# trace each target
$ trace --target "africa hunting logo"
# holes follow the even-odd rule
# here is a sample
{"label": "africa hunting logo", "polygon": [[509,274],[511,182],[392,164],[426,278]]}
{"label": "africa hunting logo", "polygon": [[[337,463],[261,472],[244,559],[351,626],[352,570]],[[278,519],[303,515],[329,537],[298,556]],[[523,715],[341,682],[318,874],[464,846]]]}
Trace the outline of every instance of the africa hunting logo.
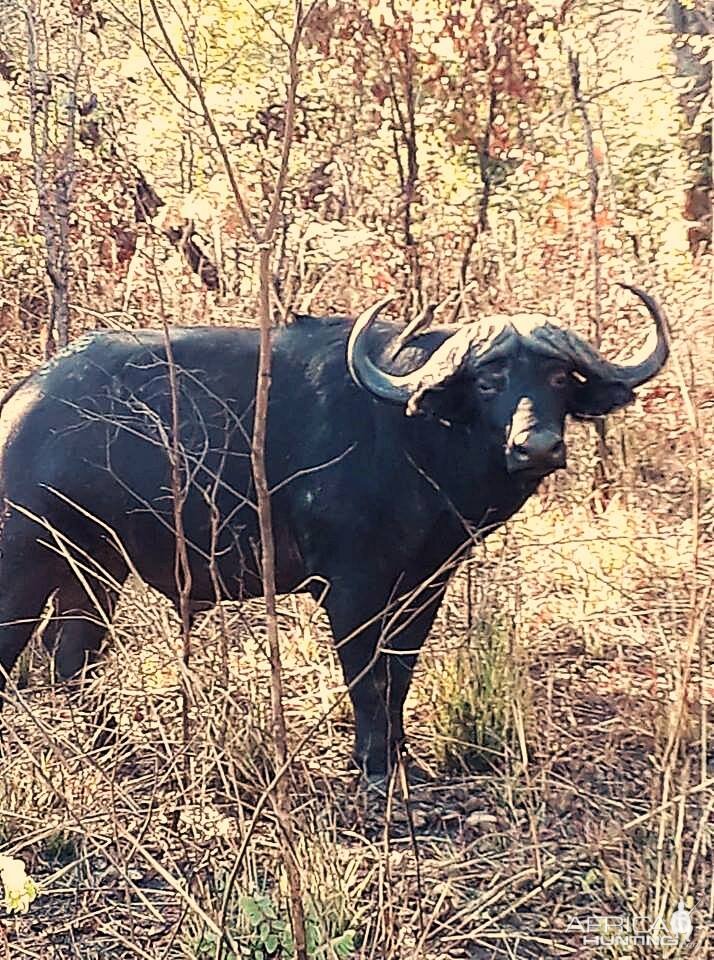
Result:
{"label": "africa hunting logo", "polygon": [[645,916],[624,915],[577,917],[570,919],[566,932],[582,935],[582,945],[607,948],[619,947],[650,946],[665,948],[684,946],[691,938],[694,927],[691,910],[687,909],[683,900],[679,900],[677,908],[670,914],[669,918],[661,917],[653,920]]}

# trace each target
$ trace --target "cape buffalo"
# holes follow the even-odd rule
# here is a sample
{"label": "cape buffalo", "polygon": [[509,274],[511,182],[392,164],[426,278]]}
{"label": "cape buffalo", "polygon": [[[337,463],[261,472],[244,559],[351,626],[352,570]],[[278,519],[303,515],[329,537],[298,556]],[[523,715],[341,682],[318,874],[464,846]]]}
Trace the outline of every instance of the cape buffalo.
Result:
{"label": "cape buffalo", "polygon": [[[599,417],[634,400],[633,389],[660,372],[669,353],[664,319],[654,301],[644,292],[629,287],[645,305],[654,323],[643,357],[628,364],[610,362],[584,340],[541,315],[492,316],[461,328],[437,327],[395,348],[398,327],[377,321],[383,302],[363,312],[353,326],[346,318],[301,318],[274,333],[266,457],[272,504],[278,591],[310,591],[328,614],[355,712],[357,763],[369,777],[384,776],[403,737],[402,711],[416,657],[433,621],[456,559],[471,542],[515,514],[545,475],[565,466],[564,417]],[[182,520],[189,546],[192,610],[208,609],[220,597],[237,599],[261,595],[259,536],[249,455],[258,351],[257,329],[196,327],[171,330],[172,361],[162,331],[95,332],[81,338],[6,394],[0,418],[0,482],[4,505],[0,543],[0,680],[4,682],[52,595],[55,610],[44,637],[56,650],[56,669],[63,678],[74,675],[100,646],[130,559],[146,582],[177,602],[171,460],[173,411],[177,416],[185,497]],[[177,379],[175,411],[169,384],[170,363]]]}

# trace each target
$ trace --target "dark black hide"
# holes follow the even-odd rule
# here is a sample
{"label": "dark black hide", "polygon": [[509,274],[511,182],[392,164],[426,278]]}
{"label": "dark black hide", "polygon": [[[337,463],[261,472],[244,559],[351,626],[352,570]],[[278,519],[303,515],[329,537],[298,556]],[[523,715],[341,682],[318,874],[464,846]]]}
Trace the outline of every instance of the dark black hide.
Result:
{"label": "dark black hide", "polygon": [[[454,564],[474,536],[508,519],[534,491],[541,476],[564,463],[564,452],[522,470],[507,464],[507,452],[541,429],[561,442],[565,413],[587,414],[586,405],[574,401],[585,389],[562,364],[524,349],[424,397],[422,416],[406,417],[403,407],[377,400],[354,383],[344,362],[349,321],[303,319],[275,332],[267,449],[280,592],[308,590],[321,599],[330,619],[356,714],[356,758],[368,774],[383,774],[402,735],[402,709],[416,655],[429,630]],[[96,603],[109,619],[128,568],[117,541],[147,582],[176,601],[169,445],[172,422],[165,349],[161,332],[97,333],[81,339],[7,394],[0,419],[0,479],[5,505],[0,548],[0,666],[9,674],[50,594],[56,591],[56,617],[47,630],[62,675],[72,675],[100,645],[104,630]],[[190,547],[194,610],[210,607],[217,599],[208,559],[216,556],[222,597],[238,598],[260,595],[258,532],[249,456],[258,345],[256,329],[192,328],[172,331],[173,352],[178,371],[183,467],[191,482],[182,518]],[[91,599],[64,559],[38,541],[55,542],[42,526],[41,517],[56,529],[79,557],[90,556],[112,579],[90,577]],[[397,372],[415,368],[453,331],[436,331],[417,338],[390,367]],[[386,366],[396,328],[380,323],[371,332],[374,356]],[[220,522],[212,544],[210,502],[216,503]],[[379,656],[379,643],[396,653]],[[598,393],[599,412],[609,405]]]}

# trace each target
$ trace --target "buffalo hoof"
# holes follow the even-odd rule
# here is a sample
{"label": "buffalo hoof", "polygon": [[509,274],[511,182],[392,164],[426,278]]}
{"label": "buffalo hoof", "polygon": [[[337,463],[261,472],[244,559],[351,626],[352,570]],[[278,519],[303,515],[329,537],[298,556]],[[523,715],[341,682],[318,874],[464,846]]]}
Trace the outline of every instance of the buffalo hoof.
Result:
{"label": "buffalo hoof", "polygon": [[381,799],[386,799],[389,791],[390,777],[385,775],[375,774],[363,774],[362,778],[368,795],[378,797]]}
{"label": "buffalo hoof", "polygon": [[[389,773],[381,772],[368,772],[361,766],[361,778],[369,793],[386,797],[389,791],[392,778],[396,778],[395,788],[400,792],[402,782],[399,769],[396,765]],[[407,785],[412,786],[424,785],[434,782],[435,777],[431,771],[409,758],[405,762]]]}
{"label": "buffalo hoof", "polygon": [[434,773],[429,769],[412,759],[407,766],[407,775],[409,784],[414,786],[430,784],[434,782],[436,778]]}

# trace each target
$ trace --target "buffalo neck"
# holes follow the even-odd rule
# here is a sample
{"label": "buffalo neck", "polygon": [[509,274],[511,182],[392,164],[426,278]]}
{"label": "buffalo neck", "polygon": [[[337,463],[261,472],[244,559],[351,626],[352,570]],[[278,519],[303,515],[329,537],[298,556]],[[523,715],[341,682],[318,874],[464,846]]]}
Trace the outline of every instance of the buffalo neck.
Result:
{"label": "buffalo neck", "polygon": [[467,522],[472,529],[480,531],[487,530],[502,523],[516,512],[537,488],[538,480],[515,476],[507,472],[503,444],[497,442],[479,421],[466,425],[448,424],[422,417],[407,417],[402,410],[390,408],[393,443],[400,448],[405,488],[417,487],[420,496],[429,500],[435,510],[450,513]]}

